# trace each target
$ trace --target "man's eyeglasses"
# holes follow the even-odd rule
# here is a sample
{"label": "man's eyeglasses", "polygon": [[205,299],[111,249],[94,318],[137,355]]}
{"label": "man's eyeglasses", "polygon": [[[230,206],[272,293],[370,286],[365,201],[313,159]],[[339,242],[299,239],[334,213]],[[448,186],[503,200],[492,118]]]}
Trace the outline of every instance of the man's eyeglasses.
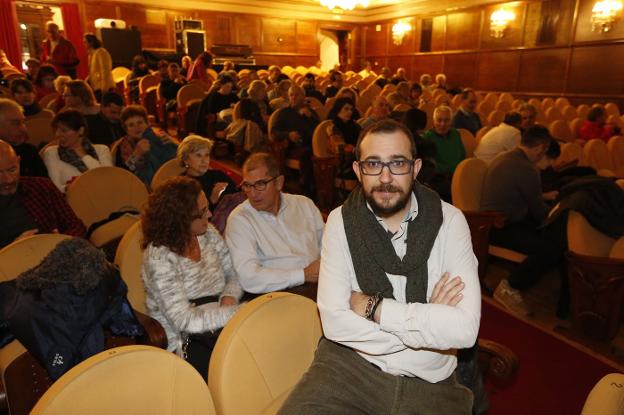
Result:
{"label": "man's eyeglasses", "polygon": [[384,167],[388,167],[391,174],[396,175],[404,175],[411,172],[414,160],[402,159],[396,159],[388,162],[384,162],[377,160],[368,160],[358,161],[361,173],[365,175],[377,176],[381,174]]}
{"label": "man's eyeglasses", "polygon": [[262,191],[266,189],[268,183],[272,182],[273,181],[278,177],[280,176],[275,176],[274,178],[268,179],[259,180],[254,183],[249,183],[245,182],[241,183],[240,187],[243,192],[247,192],[251,190],[252,188],[258,191]]}

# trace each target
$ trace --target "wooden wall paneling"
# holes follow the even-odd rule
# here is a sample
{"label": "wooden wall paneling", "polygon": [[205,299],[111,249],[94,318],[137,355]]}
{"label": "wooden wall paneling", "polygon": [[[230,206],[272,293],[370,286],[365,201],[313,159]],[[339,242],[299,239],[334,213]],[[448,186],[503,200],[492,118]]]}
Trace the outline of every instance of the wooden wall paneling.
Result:
{"label": "wooden wall paneling", "polygon": [[446,27],[447,25],[446,19],[446,15],[441,16],[435,16],[433,19],[432,42],[431,43],[431,51],[441,51],[445,50]]}
{"label": "wooden wall paneling", "polygon": [[363,34],[364,32],[361,26],[357,26],[352,30],[351,35],[351,42],[350,44],[352,49],[354,60],[352,63],[353,70],[357,72],[362,69],[360,59],[364,55],[363,38]]}
{"label": "wooden wall paneling", "polygon": [[479,59],[479,64],[476,89],[490,91],[514,91],[519,68],[520,54],[513,51],[504,51],[502,52],[481,52]]}
{"label": "wooden wall paneling", "polygon": [[261,30],[260,19],[258,16],[250,15],[237,15],[233,17],[232,25],[233,25],[235,43],[249,45],[253,51],[258,51],[261,47]]}
{"label": "wooden wall paneling", "polygon": [[117,5],[110,3],[105,3],[89,2],[84,4],[84,20],[85,30],[91,32],[95,32],[95,26],[94,21],[99,18],[117,19],[118,17],[117,13],[119,9],[118,9]]}
{"label": "wooden wall paneling", "polygon": [[270,18],[262,17],[262,50],[266,52],[275,52],[296,53],[296,20]]}
{"label": "wooden wall paneling", "polygon": [[477,82],[475,76],[476,74],[478,53],[462,53],[460,54],[449,54],[445,55],[443,72],[447,77],[447,82],[450,86],[463,88],[467,87],[474,88]]}
{"label": "wooden wall paneling", "polygon": [[373,23],[366,26],[366,41],[365,45],[366,55],[371,56],[385,56],[387,53],[387,42],[388,28],[387,30],[388,23]]}
{"label": "wooden wall paneling", "polygon": [[[414,34],[415,30],[415,18],[403,18],[405,19],[400,19],[411,26],[411,30],[407,32],[403,38],[401,43],[397,45],[394,41],[392,34],[392,28],[394,24],[398,22],[398,20],[393,20],[388,23],[389,36],[388,43],[388,49],[387,54],[390,56],[395,55],[399,55],[408,53],[412,53],[416,50],[415,47],[415,38]],[[389,63],[392,65],[392,62]]]}
{"label": "wooden wall paneling", "polygon": [[[174,40],[166,35],[166,23],[152,23],[148,23],[148,9],[141,5],[122,3],[119,4],[120,12],[120,18],[125,21],[127,26],[137,26],[141,34],[142,47],[145,49],[174,49]],[[166,10],[156,10],[160,13],[166,13]],[[166,22],[166,14],[165,21]]]}
{"label": "wooden wall paneling", "polygon": [[594,41],[599,41],[619,39],[624,39],[624,24],[620,18],[609,32],[592,31],[591,18],[591,12],[596,0],[579,0],[579,5],[577,23],[575,37],[575,42]]}
{"label": "wooden wall paneling", "polygon": [[216,30],[213,39],[214,43],[219,44],[230,44],[234,43],[232,33],[231,25],[232,15],[224,15],[220,14],[216,16]]}
{"label": "wooden wall paneling", "polygon": [[624,44],[614,44],[610,45],[574,47],[572,51],[572,57],[567,88],[566,92],[590,94],[615,95],[624,95],[624,82],[622,82],[622,69],[624,66]]}
{"label": "wooden wall paneling", "polygon": [[412,62],[414,57],[412,56],[401,55],[403,56],[389,56],[388,59],[389,62],[388,65],[394,74],[399,67],[405,68],[408,75],[408,77],[411,72]]}
{"label": "wooden wall paneling", "polygon": [[[202,20],[206,34],[206,44],[208,51],[214,43],[219,43],[217,39],[220,37],[217,32],[218,28],[216,15],[212,12],[203,10],[199,10],[193,17],[195,19]],[[178,19],[186,16],[185,14],[181,13],[177,14]]]}
{"label": "wooden wall paneling", "polygon": [[444,63],[444,56],[440,54],[434,54],[430,55],[415,55],[413,61],[412,80],[418,80],[422,74],[427,73],[433,76],[443,71]]}
{"label": "wooden wall paneling", "polygon": [[302,54],[319,54],[319,47],[317,37],[317,26],[316,22],[310,21],[297,21],[296,26],[296,52]]}
{"label": "wooden wall paneling", "polygon": [[534,46],[561,45],[569,44],[571,26],[573,21],[575,5],[576,0],[545,0],[541,2],[531,2],[527,4],[527,18],[525,28],[525,34],[524,45],[529,47]]}
{"label": "wooden wall paneling", "polygon": [[525,31],[523,45],[528,46],[534,46],[538,44],[538,38],[540,31],[542,19],[542,8],[543,2],[533,2],[527,4]]}
{"label": "wooden wall paneling", "polygon": [[[481,36],[481,48],[485,49],[504,48],[520,46],[523,44],[523,26],[525,15],[526,3],[522,2],[515,2],[489,6],[485,7],[484,20]],[[492,13],[500,8],[504,8],[515,13],[515,18],[506,29],[502,38],[495,38],[490,35],[490,20]]]}
{"label": "wooden wall paneling", "polygon": [[517,90],[525,92],[533,92],[537,91],[549,93],[563,93],[565,86],[565,81],[564,76],[566,66],[568,51],[565,47],[556,49],[549,49],[527,50],[520,53],[520,64]]}
{"label": "wooden wall paneling", "polygon": [[446,43],[445,50],[462,50],[477,49],[479,45],[479,38],[481,14],[479,10],[473,10],[473,11],[449,14],[447,17],[446,32]]}

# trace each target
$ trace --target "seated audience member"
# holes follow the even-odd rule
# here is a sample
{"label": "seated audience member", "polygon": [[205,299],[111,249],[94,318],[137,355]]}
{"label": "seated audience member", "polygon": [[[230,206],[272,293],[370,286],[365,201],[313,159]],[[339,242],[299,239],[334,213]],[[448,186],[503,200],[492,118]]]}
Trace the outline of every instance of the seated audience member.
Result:
{"label": "seated audience member", "polygon": [[434,143],[436,148],[435,160],[436,164],[435,175],[429,184],[432,188],[438,192],[443,200],[451,202],[450,191],[451,179],[457,165],[465,158],[466,154],[459,132],[455,128],[451,127],[452,109],[446,106],[441,106],[434,109],[433,120],[434,127],[423,135],[423,139],[428,140]]}
{"label": "seated audience member", "polygon": [[568,184],[580,177],[589,176],[595,176],[597,172],[594,168],[587,166],[577,166],[579,160],[575,160],[561,163],[557,161],[561,153],[561,147],[558,141],[553,139],[550,144],[542,161],[539,165],[542,188],[542,193],[548,193],[554,191],[558,191]]}
{"label": "seated audience member", "polygon": [[543,195],[539,171],[537,167],[547,151],[552,139],[547,128],[540,126],[534,126],[524,131],[520,144],[517,148],[501,154],[490,163],[484,183],[481,204],[481,211],[501,211],[505,216],[505,225],[501,228],[492,228],[490,235],[490,243],[526,254],[527,258],[512,272],[508,279],[502,280],[495,290],[494,298],[511,311],[526,316],[529,311],[520,293],[534,284],[548,270],[561,262],[567,246],[566,239],[565,220],[560,221],[544,230],[538,227],[546,219],[549,209],[545,200],[553,200],[557,195],[557,191]]}
{"label": "seated audience member", "polygon": [[607,142],[611,137],[620,133],[620,129],[616,126],[607,123],[607,114],[603,106],[597,105],[590,109],[587,115],[587,118],[579,128],[579,139],[586,141],[593,139],[599,139]]}
{"label": "seated audience member", "polygon": [[19,158],[20,170],[23,176],[31,176],[48,177],[48,173],[45,165],[39,155],[36,147],[28,142],[28,135],[22,108],[15,101],[4,98],[0,98],[0,140],[4,140],[11,145]]}
{"label": "seated audience member", "polygon": [[247,200],[233,210],[228,219],[225,234],[225,238],[231,253],[234,266],[239,276],[241,285],[245,291],[256,294],[280,290],[300,285],[306,282],[316,282],[318,278],[321,239],[324,225],[320,212],[311,200],[304,196],[283,193],[284,176],[280,174],[277,163],[273,156],[267,153],[254,153],[248,158],[243,166],[243,180],[241,187],[247,196]]}
{"label": "seated audience member", "polygon": [[228,126],[225,131],[226,139],[230,142],[239,147],[247,154],[259,151],[267,151],[269,146],[267,135],[267,130],[260,110],[254,101],[248,98],[244,98],[235,105],[233,112],[233,121]]}
{"label": "seated audience member", "polygon": [[147,63],[144,57],[140,55],[135,55],[132,61],[132,69],[130,74],[127,79],[127,85],[129,89],[129,93],[131,102],[135,104],[139,102],[139,87],[140,79],[150,73]]}
{"label": "seated audience member", "polygon": [[481,139],[474,152],[475,157],[489,163],[499,154],[513,149],[517,147],[521,140],[521,130],[522,116],[517,112],[509,112],[505,117],[502,123],[488,131]]}
{"label": "seated audience member", "polygon": [[158,61],[157,66],[157,74],[160,78],[161,82],[166,79],[169,79],[169,72],[168,70],[169,64],[166,60],[162,59]]}
{"label": "seated audience member", "polygon": [[410,104],[411,98],[410,84],[406,81],[402,81],[397,84],[396,93],[400,95],[402,99],[402,101],[406,103],[406,104]]}
{"label": "seated audience member", "polygon": [[210,357],[220,331],[237,310],[242,291],[226,245],[217,230],[208,223],[211,216],[206,196],[197,181],[184,177],[176,177],[168,180],[151,193],[141,220],[143,239],[141,243],[144,250],[141,274],[145,287],[148,313],[159,322],[165,330],[168,342],[168,350],[184,358],[206,379]]}
{"label": "seated audience member", "polygon": [[49,109],[56,113],[62,110],[66,105],[63,95],[66,86],[68,82],[72,81],[71,77],[64,75],[59,75],[54,81],[54,90],[58,93],[58,97],[48,104],[48,109]]}
{"label": "seated audience member", "polygon": [[253,80],[250,84],[247,90],[248,98],[252,100],[258,107],[265,125],[268,123],[269,115],[271,113],[267,97],[266,87],[267,89],[266,82],[259,80]]}
{"label": "seated audience member", "polygon": [[54,82],[58,75],[58,74],[53,66],[49,64],[42,64],[38,72],[34,83],[37,93],[36,100],[38,101],[45,96],[57,92],[54,85]]}
{"label": "seated audience member", "polygon": [[337,98],[332,108],[328,114],[327,119],[333,122],[327,127],[327,131],[330,138],[330,148],[336,153],[342,152],[338,148],[342,146],[342,151],[349,154],[353,153],[361,128],[355,121],[354,116],[355,105],[351,99],[346,97]]}
{"label": "seated audience member", "polygon": [[418,108],[419,106],[422,102],[422,88],[420,84],[416,82],[411,82],[410,95],[409,102],[414,108]]}
{"label": "seated audience member", "polygon": [[120,117],[124,104],[123,98],[117,92],[107,92],[103,94],[99,112],[94,115],[86,115],[88,137],[93,144],[102,144],[110,147],[115,141],[123,137],[125,133],[120,121]]}
{"label": "seated audience member", "polygon": [[341,72],[336,70],[331,70],[329,79],[331,84],[325,89],[324,95],[326,100],[329,98],[334,97],[343,86],[343,76]]}
{"label": "seated audience member", "polygon": [[94,115],[100,113],[100,107],[97,103],[91,87],[85,82],[81,80],[72,80],[66,84],[63,95],[66,105],[65,109],[72,109],[77,111],[84,115]]}
{"label": "seated audience member", "polygon": [[302,85],[301,85],[304,89],[306,97],[311,97],[315,98],[321,102],[321,103],[325,103],[325,98],[321,92],[316,89],[315,78],[315,74],[308,72],[304,77]]}
{"label": "seated audience member", "polygon": [[180,64],[180,74],[186,78],[193,63],[193,61],[191,57],[187,55],[183,55],[181,59]]}
{"label": "seated audience member", "polygon": [[461,93],[461,103],[452,121],[452,126],[457,129],[461,128],[470,131],[475,136],[482,127],[482,124],[478,114],[475,111],[477,104],[477,96],[473,89],[464,89]]}
{"label": "seated audience member", "polygon": [[33,86],[31,82],[24,78],[18,78],[11,81],[10,88],[12,94],[16,102],[22,106],[24,112],[23,112],[26,117],[30,117],[39,114],[42,110],[42,109],[36,100],[36,94]]}
{"label": "seated audience member", "polygon": [[172,138],[164,132],[156,134],[149,125],[146,111],[142,106],[131,105],[124,108],[121,114],[121,123],[127,135],[121,139],[114,162],[116,166],[130,170],[149,187],[154,174],[165,162],[175,157],[177,150],[177,146]]}
{"label": "seated audience member", "polygon": [[226,123],[217,120],[217,116],[222,110],[231,108],[238,100],[238,96],[233,92],[234,82],[229,76],[225,75],[216,81],[213,90],[202,101],[198,109],[197,122],[197,130],[199,134],[214,137],[217,131],[222,131],[226,128]]}
{"label": "seated audience member", "polygon": [[87,137],[87,124],[82,114],[74,110],[64,110],[57,114],[52,121],[52,125],[58,145],[48,145],[42,155],[43,160],[46,165],[50,178],[60,191],[65,193],[67,187],[75,178],[88,170],[100,167],[113,165],[109,148],[105,145],[98,144],[93,145]]}
{"label": "seated audience member", "polygon": [[420,84],[422,88],[422,90],[427,92],[430,93],[433,91],[434,85],[433,86],[431,75],[426,73],[421,75],[420,80]]}
{"label": "seated audience member", "polygon": [[470,231],[461,212],[415,181],[420,165],[411,133],[398,123],[388,120],[375,125],[359,140],[356,150],[357,162],[352,165],[362,186],[353,191],[343,206],[333,211],[328,219],[323,242],[317,301],[324,332],[311,366],[293,390],[278,413],[284,415],[313,414],[472,414],[472,392],[457,382],[457,349],[472,347],[476,341],[480,323],[481,299],[476,260],[472,250]]}
{"label": "seated audience member", "polygon": [[406,70],[402,67],[399,67],[396,72],[391,81],[392,84],[397,85],[401,82],[407,82]]}
{"label": "seated audience member", "polygon": [[285,74],[280,73],[277,78],[276,87],[269,91],[267,98],[270,102],[275,99],[282,98],[287,100],[288,90],[292,84],[292,82],[289,77]]}
{"label": "seated audience member", "polygon": [[101,41],[92,33],[85,33],[84,39],[89,55],[89,68],[88,83],[93,91],[98,101],[101,101],[102,94],[115,89],[115,82],[112,75],[113,63],[110,53],[103,47]]}
{"label": "seated audience member", "polygon": [[238,192],[237,186],[231,178],[225,173],[220,170],[214,169],[210,169],[210,155],[213,145],[212,141],[196,135],[189,135],[178,145],[177,159],[180,164],[185,170],[181,175],[193,178],[200,183],[209,203],[209,209],[213,212],[218,203],[224,195]]}
{"label": "seated audience member", "polygon": [[448,89],[447,84],[447,79],[445,74],[440,73],[436,75],[435,80],[435,88],[437,89],[441,89],[445,91]]}
{"label": "seated audience member", "polygon": [[76,236],[83,236],[86,230],[83,224],[76,216],[67,203],[64,197],[48,178],[38,177],[20,177],[20,158],[10,144],[0,140],[0,249],[18,239],[40,233],[52,233],[56,232]]}
{"label": "seated audience member", "polygon": [[27,67],[26,76],[26,78],[30,81],[34,83],[38,72],[41,66],[41,61],[40,63],[39,59],[33,58],[29,58],[25,63]]}
{"label": "seated audience member", "polygon": [[268,69],[269,74],[268,78],[268,82],[272,84],[274,84],[278,83],[281,79],[279,79],[280,75],[282,75],[281,69],[279,67],[275,65],[271,65]]}
{"label": "seated audience member", "polygon": [[520,114],[522,119],[521,126],[521,131],[524,131],[536,124],[537,114],[537,109],[531,104],[525,103],[520,106],[518,110]]}
{"label": "seated audience member", "polygon": [[170,63],[167,67],[167,76],[162,78],[160,82],[160,93],[166,102],[166,107],[165,105],[166,112],[176,111],[177,107],[177,102],[176,100],[178,92],[187,82],[180,72],[180,66],[176,63]]}
{"label": "seated audience member", "polygon": [[392,78],[392,73],[389,67],[382,67],[381,72],[381,73],[375,81],[375,82],[380,88],[384,88],[387,84],[391,82]]}
{"label": "seated audience member", "polygon": [[305,94],[303,90],[300,86],[294,85],[289,89],[289,106],[279,110],[274,121],[271,140],[282,141],[287,141],[288,145],[286,152],[287,157],[296,159],[300,161],[300,180],[303,190],[308,194],[313,194],[313,188],[312,165],[311,159],[312,153],[312,137],[315,129],[319,122],[319,118],[315,111],[305,103]]}
{"label": "seated audience member", "polygon": [[363,131],[375,123],[381,120],[388,118],[391,111],[391,109],[386,97],[379,95],[374,99],[372,104],[370,113],[368,117],[362,118],[357,121]]}
{"label": "seated audience member", "polygon": [[211,68],[213,57],[209,52],[205,51],[199,54],[187,72],[187,76],[186,77],[187,81],[197,79],[207,85],[211,84],[213,80],[209,75],[207,71]]}
{"label": "seated audience member", "polygon": [[405,104],[409,105],[408,101],[403,98],[399,93],[395,92],[390,92],[386,97],[392,111],[390,113],[389,117],[396,121],[400,121],[403,117],[405,111],[401,111],[395,108],[400,105]]}

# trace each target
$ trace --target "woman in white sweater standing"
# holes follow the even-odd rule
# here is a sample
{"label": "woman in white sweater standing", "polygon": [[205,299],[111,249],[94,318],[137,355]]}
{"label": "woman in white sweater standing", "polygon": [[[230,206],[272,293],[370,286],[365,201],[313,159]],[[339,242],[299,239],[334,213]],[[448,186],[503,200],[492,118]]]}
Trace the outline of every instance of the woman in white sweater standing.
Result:
{"label": "woman in white sweater standing", "polygon": [[197,181],[187,177],[173,177],[157,187],[151,194],[141,220],[143,235],[142,245],[144,249],[142,271],[146,292],[146,303],[149,314],[161,323],[167,334],[169,351],[175,351],[191,364],[206,378],[210,356],[220,330],[238,309],[242,290],[227,247],[219,233],[208,221],[211,216],[206,196]]}
{"label": "woman in white sweater standing", "polygon": [[57,114],[52,121],[55,137],[58,141],[58,145],[48,146],[43,153],[42,157],[51,179],[61,192],[65,192],[68,184],[72,182],[75,178],[88,170],[103,166],[113,166],[109,148],[104,145],[93,145],[87,138],[86,122],[82,114],[75,110],[65,110]]}

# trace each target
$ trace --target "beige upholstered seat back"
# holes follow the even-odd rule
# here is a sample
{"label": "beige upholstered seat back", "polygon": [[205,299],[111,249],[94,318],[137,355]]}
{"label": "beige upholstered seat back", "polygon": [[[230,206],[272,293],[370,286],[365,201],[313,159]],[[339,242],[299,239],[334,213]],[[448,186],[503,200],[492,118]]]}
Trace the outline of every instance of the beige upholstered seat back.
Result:
{"label": "beige upholstered seat back", "polygon": [[332,155],[329,148],[329,137],[327,133],[327,129],[330,124],[331,126],[333,122],[331,120],[327,120],[321,122],[316,128],[314,132],[312,141],[313,155],[316,157],[328,157]]}
{"label": "beige upholstered seat back", "polygon": [[154,189],[166,180],[174,176],[178,176],[184,172],[184,168],[180,165],[178,159],[174,158],[166,162],[157,170],[152,179],[151,188]]}
{"label": "beige upholstered seat back", "polygon": [[599,381],[595,385],[590,392],[585,402],[581,415],[615,415],[624,413],[624,390],[621,386],[624,382],[624,374],[620,373],[612,373],[605,376]]}
{"label": "beige upholstered seat back", "polygon": [[46,117],[32,117],[25,120],[26,128],[28,132],[28,143],[32,144],[37,147],[42,143],[47,143],[51,142],[54,138],[54,133],[53,129],[51,125],[51,119]]}
{"label": "beige upholstered seat back", "polygon": [[475,158],[468,158],[461,161],[456,168],[452,178],[451,189],[452,197],[454,206],[465,211],[480,211],[481,197],[484,181],[487,171],[487,164],[482,160]]}
{"label": "beige upholstered seat back", "polygon": [[164,415],[210,415],[216,413],[209,389],[199,373],[189,364],[174,354],[154,347],[133,345],[110,349],[91,357],[71,369],[51,386],[35,406],[31,414],[44,415],[96,415],[103,414]]}
{"label": "beige upholstered seat back", "polygon": [[465,129],[461,128],[457,130],[460,134],[460,137],[465,150],[466,156],[468,158],[473,156],[475,149],[477,145],[476,139],[472,133]]}
{"label": "beige upholstered seat back", "polygon": [[571,142],[575,140],[568,124],[568,123],[561,119],[558,119],[551,122],[548,127],[551,135],[557,139],[567,142]]}
{"label": "beige upholstered seat back", "polygon": [[610,258],[620,259],[624,259],[624,237],[620,237],[613,245],[611,248],[609,255]]}
{"label": "beige upholstered seat back", "polygon": [[121,276],[128,287],[128,298],[133,308],[142,313],[147,314],[145,299],[145,290],[143,281],[141,277],[141,269],[143,256],[143,252],[140,246],[140,242],[142,238],[141,223],[137,222],[129,228],[122,238],[117,248],[115,259],[115,263],[119,268]]}
{"label": "beige upholstered seat back", "polygon": [[577,143],[564,143],[561,147],[561,153],[557,160],[558,163],[562,163],[571,162],[575,160],[580,164],[582,163],[583,159],[583,148]]}
{"label": "beige upholstered seat back", "polygon": [[608,150],[612,160],[613,165],[616,170],[619,168],[624,167],[624,136],[614,136],[610,138],[607,144]]}
{"label": "beige upholstered seat back", "polygon": [[208,383],[214,399],[217,410],[220,415],[253,415],[263,413],[264,409],[271,406],[279,408],[278,400],[283,401],[310,365],[320,337],[322,333],[320,321],[315,303],[306,297],[279,292],[262,295],[241,308],[228,323],[222,331],[212,355],[209,368]]}
{"label": "beige upholstered seat back", "polygon": [[95,222],[105,219],[113,212],[126,209],[134,209],[141,210],[143,205],[147,201],[148,193],[144,184],[134,175],[129,171],[116,167],[101,167],[89,170],[81,175],[68,187],[66,195],[68,203],[76,214],[83,222],[88,227]]}
{"label": "beige upholstered seat back", "polygon": [[576,254],[604,257],[608,257],[615,242],[615,240],[600,232],[590,225],[583,215],[575,211],[570,211],[568,219],[567,229],[568,241],[568,249]]}
{"label": "beige upholstered seat back", "polygon": [[597,139],[591,139],[583,147],[585,163],[591,167],[595,168],[596,170],[607,169],[613,171],[613,164],[606,144],[603,140]]}

